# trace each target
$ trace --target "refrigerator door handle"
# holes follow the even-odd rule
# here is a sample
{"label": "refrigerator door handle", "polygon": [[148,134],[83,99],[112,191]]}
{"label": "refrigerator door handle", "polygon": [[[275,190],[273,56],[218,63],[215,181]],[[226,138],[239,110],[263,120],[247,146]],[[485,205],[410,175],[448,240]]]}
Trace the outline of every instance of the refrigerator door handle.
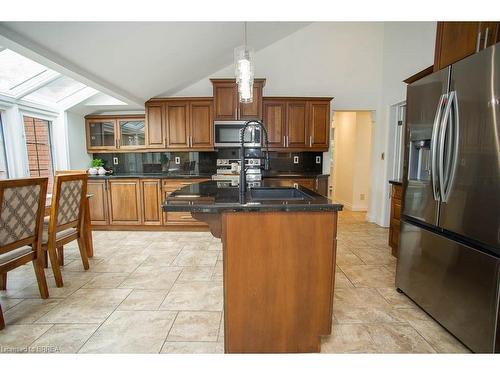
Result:
{"label": "refrigerator door handle", "polygon": [[439,128],[441,124],[441,118],[443,106],[448,96],[447,92],[446,94],[442,94],[439,100],[433,125],[431,140],[431,180],[432,184],[433,196],[435,201],[440,201],[440,196],[438,186],[438,174],[437,153],[437,149],[439,137]]}
{"label": "refrigerator door handle", "polygon": [[[440,170],[439,168],[440,189],[442,196],[442,202],[447,203],[451,190],[457,167],[459,142],[459,126],[457,91],[452,91],[449,95],[449,99],[446,108],[441,127],[440,136]],[[448,160],[446,160],[447,170],[445,176],[445,158],[444,153],[445,149],[446,131],[449,125],[451,125],[448,139],[450,139],[450,153],[447,154]]]}

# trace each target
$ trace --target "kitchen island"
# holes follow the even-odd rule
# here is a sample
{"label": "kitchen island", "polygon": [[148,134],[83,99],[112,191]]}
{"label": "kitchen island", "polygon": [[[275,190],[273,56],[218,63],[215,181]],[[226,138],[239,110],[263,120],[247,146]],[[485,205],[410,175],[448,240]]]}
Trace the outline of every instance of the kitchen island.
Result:
{"label": "kitchen island", "polygon": [[335,268],[337,212],[342,209],[342,205],[332,203],[326,198],[300,185],[296,188],[284,187],[277,182],[263,180],[261,188],[251,188],[242,196],[237,188],[225,183],[210,181],[193,184],[178,190],[169,195],[162,206],[163,210],[169,212],[190,212],[196,219],[208,223],[212,234],[223,240],[223,260],[225,353],[281,353],[320,352],[321,336],[331,333],[333,293]]}

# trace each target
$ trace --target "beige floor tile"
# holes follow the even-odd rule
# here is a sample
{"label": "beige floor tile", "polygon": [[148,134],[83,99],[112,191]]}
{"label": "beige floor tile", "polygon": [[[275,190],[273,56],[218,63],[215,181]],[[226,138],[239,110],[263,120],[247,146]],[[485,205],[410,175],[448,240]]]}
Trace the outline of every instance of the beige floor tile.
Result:
{"label": "beige floor tile", "polygon": [[222,260],[218,260],[216,263],[212,277],[212,280],[217,281],[223,281],[223,262]]}
{"label": "beige floor tile", "polygon": [[177,316],[168,336],[166,341],[213,341],[213,342],[217,341],[221,316],[220,312],[204,312],[180,311]]}
{"label": "beige floor tile", "polygon": [[39,338],[31,344],[30,349],[34,352],[42,352],[47,348],[50,352],[61,353],[77,353],[82,346],[95,331],[99,326],[99,324],[55,324]]}
{"label": "beige floor tile", "polygon": [[394,277],[384,266],[364,265],[347,265],[343,266],[339,266],[351,282],[357,287],[382,288],[387,287],[394,287]]}
{"label": "beige floor tile", "polygon": [[125,272],[132,272],[143,262],[147,259],[148,255],[146,254],[130,255],[134,252],[129,252],[128,254],[120,255],[114,255],[97,264],[93,267],[92,272],[114,272],[118,273]]}
{"label": "beige floor tile", "polygon": [[170,266],[178,254],[175,250],[174,252],[154,252],[153,254],[149,255],[147,259],[140,265],[143,266]]}
{"label": "beige floor tile", "polygon": [[115,288],[119,286],[129,275],[128,273],[99,273],[81,288],[103,289],[108,288]]}
{"label": "beige floor tile", "polygon": [[141,266],[134,271],[120,286],[120,288],[146,289],[155,290],[169,290],[180,275],[182,268],[178,267],[168,267],[146,266]]}
{"label": "beige floor tile", "polygon": [[390,250],[375,248],[351,248],[351,251],[362,260],[364,264],[371,265],[388,265],[395,266],[396,262],[396,258],[392,255]]}
{"label": "beige floor tile", "polygon": [[201,266],[199,267],[184,267],[178,279],[180,281],[206,281],[210,280],[214,271],[214,267],[208,266]]}
{"label": "beige floor tile", "polygon": [[321,353],[375,353],[377,350],[365,325],[361,324],[334,324],[332,327],[332,332],[330,336],[323,338],[321,346]]}
{"label": "beige floor tile", "polygon": [[54,308],[61,303],[61,300],[55,299],[27,299],[5,312],[4,317],[7,325],[18,324],[32,324]]}
{"label": "beige floor tile", "polygon": [[29,345],[53,326],[49,324],[41,324],[37,325],[33,324],[28,324],[26,325],[7,325],[4,329],[0,331],[0,353],[20,353],[27,352]]}
{"label": "beige floor tile", "polygon": [[354,286],[345,275],[342,270],[338,267],[336,267],[335,276],[335,282],[334,286],[335,290],[337,289],[354,288]]}
{"label": "beige floor tile", "polygon": [[223,343],[217,342],[165,342],[162,348],[161,353],[170,354],[224,354],[224,347]]}
{"label": "beige floor tile", "polygon": [[415,308],[416,306],[407,296],[402,293],[400,293],[394,288],[377,288],[378,291],[391,306],[398,308]]}
{"label": "beige floor tile", "polygon": [[102,323],[130,293],[131,289],[80,289],[67,299],[61,304],[57,306],[37,321],[37,323]]}
{"label": "beige floor tile", "polygon": [[360,265],[364,264],[362,260],[355,254],[352,251],[348,250],[343,250],[341,251],[337,250],[336,257],[336,264],[341,267],[351,265]]}
{"label": "beige floor tile", "polygon": [[368,331],[379,353],[435,353],[435,351],[411,325],[404,323],[402,324],[374,324],[366,325]]}
{"label": "beige floor tile", "polygon": [[22,302],[25,299],[17,298],[12,298],[0,297],[0,304],[4,313],[9,309]]}
{"label": "beige floor tile", "polygon": [[167,294],[167,290],[133,290],[127,298],[118,306],[117,310],[144,310],[146,311],[157,310],[165,298]]}
{"label": "beige floor tile", "polygon": [[423,321],[425,320],[414,320],[409,324],[418,331],[423,338],[439,353],[470,353],[470,351],[436,322],[431,320]]}
{"label": "beige floor tile", "polygon": [[116,311],[111,315],[91,337],[80,350],[80,353],[159,353],[177,314],[169,311]]}
{"label": "beige floor tile", "polygon": [[183,249],[175,259],[172,263],[172,265],[177,266],[215,266],[217,261],[218,253],[217,251],[209,251],[187,250]]}
{"label": "beige floor tile", "polygon": [[193,310],[216,311],[222,311],[223,303],[223,288],[221,284],[217,282],[209,281],[211,282],[178,282],[174,285],[169,293],[160,307],[160,309],[167,310]]}

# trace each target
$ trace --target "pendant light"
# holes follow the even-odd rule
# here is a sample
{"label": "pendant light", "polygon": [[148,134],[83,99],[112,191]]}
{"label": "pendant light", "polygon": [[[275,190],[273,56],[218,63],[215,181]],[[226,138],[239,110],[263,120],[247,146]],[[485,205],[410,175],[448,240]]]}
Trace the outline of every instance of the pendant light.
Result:
{"label": "pendant light", "polygon": [[247,22],[244,22],[244,45],[236,48],[235,47],[234,54],[235,72],[236,82],[238,86],[239,100],[242,103],[252,103],[253,99],[254,66],[253,61],[254,50],[247,46]]}

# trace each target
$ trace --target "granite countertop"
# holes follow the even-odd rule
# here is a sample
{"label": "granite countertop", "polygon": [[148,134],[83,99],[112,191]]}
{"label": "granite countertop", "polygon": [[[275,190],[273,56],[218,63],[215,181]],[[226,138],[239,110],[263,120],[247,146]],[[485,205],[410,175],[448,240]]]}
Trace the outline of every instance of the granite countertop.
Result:
{"label": "granite countertop", "polygon": [[211,178],[212,174],[204,173],[188,173],[170,172],[168,173],[121,173],[106,175],[89,175],[89,179],[108,179],[131,178],[152,178],[175,179],[184,179],[205,178]]}
{"label": "granite countertop", "polygon": [[[163,211],[182,212],[219,213],[225,211],[239,212],[240,211],[252,211],[256,212],[263,211],[339,211],[344,207],[340,204],[334,203],[327,198],[299,185],[298,190],[306,194],[310,198],[306,200],[251,200],[249,191],[247,191],[245,196],[240,198],[238,186],[234,187],[217,181],[205,181],[207,182],[196,183],[182,188],[170,194],[162,205]],[[278,182],[271,179],[262,180],[261,187],[282,187]]]}
{"label": "granite countertop", "polygon": [[390,185],[391,184],[398,185],[402,185],[402,181],[400,180],[389,180]]}
{"label": "granite countertop", "polygon": [[282,172],[274,171],[270,170],[272,171],[263,171],[263,178],[289,178],[287,177],[294,178],[313,178],[328,177],[329,175],[330,174],[325,174],[314,172],[296,172],[292,171],[288,172]]}

